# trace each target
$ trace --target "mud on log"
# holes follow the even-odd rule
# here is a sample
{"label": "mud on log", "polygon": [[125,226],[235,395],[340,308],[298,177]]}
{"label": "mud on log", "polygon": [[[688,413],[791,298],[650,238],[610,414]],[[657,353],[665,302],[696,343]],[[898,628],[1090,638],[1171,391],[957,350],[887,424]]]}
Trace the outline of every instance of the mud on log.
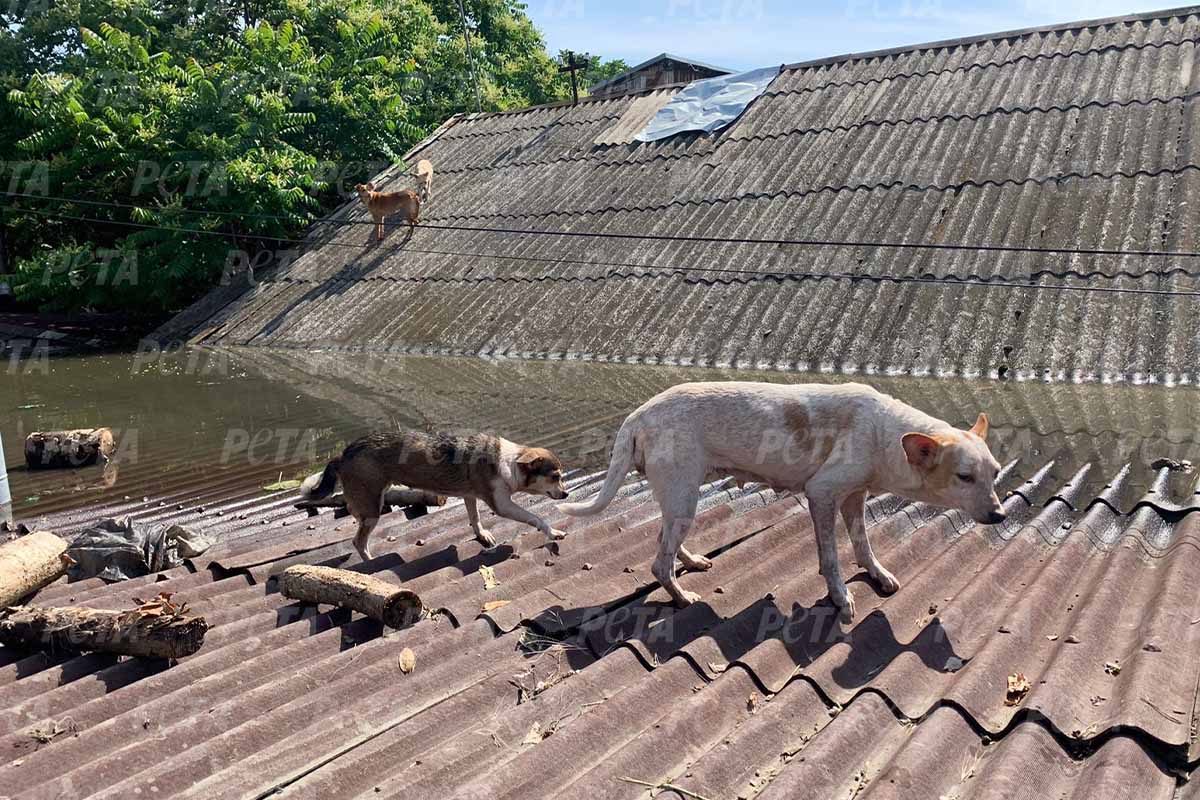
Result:
{"label": "mud on log", "polygon": [[67,562],[64,558],[68,542],[53,534],[45,531],[38,531],[0,545],[0,609],[16,604],[20,600],[61,577],[67,571]]}
{"label": "mud on log", "polygon": [[423,606],[418,595],[368,575],[351,571],[321,566],[297,565],[288,568],[278,576],[278,587],[284,597],[309,603],[334,605],[357,611],[392,628],[400,628],[415,622],[421,617]]}
{"label": "mud on log", "polygon": [[80,607],[43,608],[27,606],[17,606],[0,613],[0,642],[9,645],[34,645],[51,652],[75,652],[100,651],[124,655],[176,659],[192,655],[201,648],[208,626],[204,618],[185,614],[186,606],[177,606],[169,601],[169,595],[161,595],[154,600],[141,604],[138,608],[121,611],[104,610]]}
{"label": "mud on log", "polygon": [[107,462],[115,450],[115,443],[111,428],[96,428],[59,431],[32,432],[27,438],[25,444],[25,460],[30,469],[46,469],[75,468],[92,465],[102,460]]}

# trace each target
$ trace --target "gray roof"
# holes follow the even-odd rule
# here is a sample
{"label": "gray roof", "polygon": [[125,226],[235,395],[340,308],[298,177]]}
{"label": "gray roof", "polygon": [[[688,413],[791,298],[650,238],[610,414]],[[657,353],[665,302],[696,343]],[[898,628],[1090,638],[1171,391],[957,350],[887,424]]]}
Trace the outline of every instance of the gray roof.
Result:
{"label": "gray roof", "polygon": [[[350,519],[296,511],[290,493],[242,495],[243,486],[201,474],[164,476],[185,507],[141,500],[141,477],[115,490],[132,494],[120,511],[142,522],[194,525],[221,537],[217,546],[179,568],[108,586],[99,579],[51,584],[33,603],[121,609],[166,590],[211,624],[200,652],[175,662],[0,647],[0,785],[12,798],[511,798],[647,799],[645,788],[621,779],[670,783],[706,798],[1039,798],[1196,800],[1200,583],[1200,504],[1195,475],[1146,465],[1153,456],[1196,459],[1200,393],[1151,387],[881,379],[881,388],[961,426],[985,406],[992,418],[991,446],[1006,467],[998,485],[1010,518],[1001,526],[979,526],[961,514],[885,495],[870,499],[867,520],[876,551],[903,586],[883,597],[853,562],[848,537],[838,539],[859,616],[845,632],[833,623],[808,512],[800,499],[726,481],[705,487],[689,548],[712,557],[713,569],[680,576],[704,600],[683,611],[673,607],[648,570],[661,520],[645,481],[630,480],[601,517],[566,520],[546,498],[519,498],[570,534],[552,547],[531,529],[483,514],[501,544],[484,552],[467,529],[464,507],[455,501],[416,521],[386,513],[375,534],[377,558],[361,563],[352,551]],[[257,348],[238,352],[238,366],[345,409],[346,428],[396,416],[473,426],[554,447],[572,467],[604,441],[624,414],[658,390],[701,371],[622,365],[353,356]],[[391,631],[343,609],[292,602],[279,594],[276,575],[298,562],[354,569],[417,593],[437,616]],[[58,512],[42,521],[49,531],[75,531],[79,516]],[[1006,703],[1007,679],[1017,673],[1029,679],[1029,693]],[[174,448],[146,446],[144,468],[161,467]],[[600,477],[571,473],[572,493],[595,492]],[[416,669],[406,676],[396,667],[405,647],[415,653]],[[287,417],[287,425],[327,424],[322,416]],[[499,583],[489,587],[479,570],[486,565]]]}
{"label": "gray roof", "polygon": [[659,62],[669,60],[690,65],[721,74],[731,74],[736,71],[726,68],[717,66],[686,57],[680,56],[667,52],[663,52],[644,61],[619,74],[595,84],[589,88],[589,92],[594,93],[603,88],[626,78],[641,70],[651,66]]}
{"label": "gray roof", "polygon": [[[1177,293],[1197,291],[1197,262],[1191,257],[875,247],[879,242],[1195,252],[1200,169],[1195,107],[1200,83],[1193,56],[1200,20],[1194,8],[790,65],[738,120],[716,136],[683,135],[655,143],[630,143],[630,114],[643,119],[648,109],[638,95],[455,118],[412,154],[436,165],[434,195],[411,242],[396,227],[377,245],[361,205],[354,200],[316,231],[311,252],[249,292],[227,286],[165,327],[162,336],[189,335],[214,343],[794,368],[865,372],[1074,379],[1194,381],[1200,338],[1200,298]],[[730,239],[809,239],[852,243],[828,247],[745,243]],[[719,241],[591,237],[595,233],[715,238]]]}

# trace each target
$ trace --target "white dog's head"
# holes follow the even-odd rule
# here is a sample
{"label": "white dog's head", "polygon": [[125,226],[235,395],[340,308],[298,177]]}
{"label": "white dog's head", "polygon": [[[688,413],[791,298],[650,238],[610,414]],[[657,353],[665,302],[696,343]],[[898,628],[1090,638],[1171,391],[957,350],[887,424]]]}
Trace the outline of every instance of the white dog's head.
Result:
{"label": "white dog's head", "polygon": [[991,453],[985,441],[988,431],[988,418],[981,412],[971,430],[942,434],[906,433],[901,440],[908,462],[921,480],[921,486],[915,493],[918,499],[950,508],[961,509],[978,522],[985,524],[1001,523],[1006,517],[995,490],[995,482],[1001,466]]}

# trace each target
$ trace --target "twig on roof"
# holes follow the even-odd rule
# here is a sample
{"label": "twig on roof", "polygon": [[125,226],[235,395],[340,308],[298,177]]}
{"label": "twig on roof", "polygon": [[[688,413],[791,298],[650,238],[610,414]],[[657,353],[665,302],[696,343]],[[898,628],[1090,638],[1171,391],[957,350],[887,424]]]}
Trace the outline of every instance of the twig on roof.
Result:
{"label": "twig on roof", "polygon": [[646,787],[652,790],[670,790],[695,800],[711,800],[709,798],[679,786],[669,781],[657,784],[628,777],[621,777],[619,780],[629,783]]}

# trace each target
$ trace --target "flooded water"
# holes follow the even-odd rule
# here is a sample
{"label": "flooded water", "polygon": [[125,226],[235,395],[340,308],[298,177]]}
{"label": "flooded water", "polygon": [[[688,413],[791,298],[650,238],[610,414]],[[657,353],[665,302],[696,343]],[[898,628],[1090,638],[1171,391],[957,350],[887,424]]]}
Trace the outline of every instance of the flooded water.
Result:
{"label": "flooded water", "polygon": [[[97,511],[121,503],[194,504],[267,494],[263,486],[307,475],[355,437],[372,430],[401,427],[493,432],[521,442],[554,447],[570,467],[602,468],[608,440],[628,411],[667,386],[691,380],[865,381],[956,425],[968,427],[980,410],[987,411],[992,421],[992,449],[1004,464],[1016,459],[1025,478],[1049,462],[1061,482],[1089,463],[1088,483],[1098,490],[1128,463],[1134,472],[1131,488],[1140,492],[1155,475],[1148,466],[1159,457],[1200,462],[1193,422],[1200,411],[1200,389],[1145,386],[1055,384],[756,372],[582,362],[549,362],[365,355],[238,349],[66,357],[10,366],[0,384],[0,424],[17,520],[33,523],[40,517],[76,508]],[[63,471],[29,471],[24,464],[22,444],[29,431],[108,426],[116,433],[117,452],[110,466]],[[1172,476],[1171,494],[1182,497],[1194,491],[1192,475]]]}

